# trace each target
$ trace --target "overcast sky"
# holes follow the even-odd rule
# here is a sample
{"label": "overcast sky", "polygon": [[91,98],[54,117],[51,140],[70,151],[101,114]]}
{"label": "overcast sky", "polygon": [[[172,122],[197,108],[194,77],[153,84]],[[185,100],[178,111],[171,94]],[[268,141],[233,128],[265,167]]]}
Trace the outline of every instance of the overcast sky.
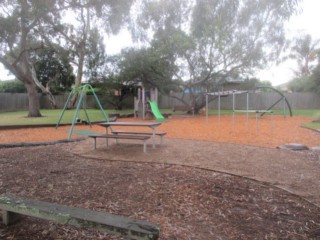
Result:
{"label": "overcast sky", "polygon": [[[290,36],[295,36],[305,34],[310,34],[313,40],[320,39],[320,30],[319,26],[320,22],[320,16],[319,12],[320,6],[320,0],[304,0],[302,4],[302,13],[296,16],[292,17],[287,25],[287,31]],[[292,60],[291,60],[277,66],[272,67],[258,73],[258,77],[262,80],[267,80],[271,81],[274,86],[287,82],[293,78],[293,71],[296,67],[296,63]]]}
{"label": "overcast sky", "polygon": [[[319,26],[320,22],[320,16],[319,12],[320,6],[320,0],[303,0],[302,5],[302,13],[297,16],[293,16],[290,21],[287,25],[287,31],[290,36],[296,36],[300,34],[311,34],[313,39],[320,39],[320,30]],[[293,70],[296,66],[293,61],[288,61],[277,66],[271,67],[262,71],[257,73],[257,77],[263,80],[267,80],[271,81],[274,86],[284,83],[288,81],[293,77]],[[125,47],[130,46],[131,43],[129,33],[125,32],[121,32],[118,37],[112,37],[106,42],[107,52],[110,54],[114,54],[120,52],[121,49]],[[12,79],[13,77],[9,75],[7,71],[0,65],[0,80]]]}

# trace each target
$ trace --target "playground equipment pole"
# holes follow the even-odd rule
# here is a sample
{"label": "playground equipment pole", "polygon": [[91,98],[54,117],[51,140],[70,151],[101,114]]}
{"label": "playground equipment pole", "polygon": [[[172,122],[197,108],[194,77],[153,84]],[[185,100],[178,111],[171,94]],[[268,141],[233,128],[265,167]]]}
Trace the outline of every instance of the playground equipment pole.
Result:
{"label": "playground equipment pole", "polygon": [[[270,110],[271,109],[282,100],[284,100],[284,104],[285,102],[287,106],[291,117],[292,116],[293,116],[291,107],[287,99],[284,94],[280,91],[272,87],[266,86],[258,86],[257,88],[271,89],[271,90],[276,92],[283,97],[281,98],[269,107],[267,110]],[[284,118],[286,118],[285,114],[285,110],[284,113]],[[262,113],[261,116],[262,116],[266,113]]]}
{"label": "playground equipment pole", "polygon": [[220,124],[221,116],[220,118],[221,114],[220,112],[221,104],[220,106],[221,102],[221,96],[219,93],[218,100],[218,110],[219,122]]}
{"label": "playground equipment pole", "polygon": [[72,123],[71,128],[69,131],[68,139],[70,140],[71,138],[74,127],[76,121],[77,115],[78,117],[78,112],[80,108],[82,102],[84,89],[83,87],[80,95],[80,98],[79,98],[77,106],[76,111],[74,115]]}
{"label": "playground equipment pole", "polygon": [[76,111],[74,115],[70,131],[69,132],[68,138],[70,141],[74,127],[80,108],[81,104],[82,104],[85,115],[87,121],[90,125],[90,127],[92,126],[86,109],[86,105],[83,100],[85,94],[88,88],[91,92],[92,92],[99,107],[103,115],[107,122],[110,120],[104,111],[98,98],[94,91],[94,90],[90,84],[85,84],[85,85],[77,89],[73,89],[69,95],[67,100],[65,104],[62,112],[56,125],[56,129],[58,127],[60,123],[68,104],[70,100],[72,95],[79,89],[81,89],[81,91],[80,95],[76,109]]}
{"label": "playground equipment pole", "polygon": [[285,99],[283,96],[282,100],[283,98],[283,113],[285,119],[286,117],[286,110]]}
{"label": "playground equipment pole", "polygon": [[62,113],[61,113],[58,121],[56,125],[56,129],[57,129],[61,121],[65,111],[70,100],[74,90],[74,88],[70,93],[66,102],[63,109]]}
{"label": "playground equipment pole", "polygon": [[[109,118],[108,117],[103,109],[103,108],[96,94],[93,90],[92,88],[92,92],[99,107],[103,115],[107,121],[108,122],[109,122]],[[112,128],[111,129],[112,131]]]}
{"label": "playground equipment pole", "polygon": [[232,97],[233,100],[233,128],[234,130],[235,120],[235,93],[234,90],[232,94],[233,98]]}
{"label": "playground equipment pole", "polygon": [[208,125],[208,108],[209,110],[208,103],[208,94],[206,94],[206,122]]}
{"label": "playground equipment pole", "polygon": [[246,121],[247,128],[248,130],[249,124],[249,93],[247,90],[247,97],[246,110],[247,110],[246,113],[247,123]]}

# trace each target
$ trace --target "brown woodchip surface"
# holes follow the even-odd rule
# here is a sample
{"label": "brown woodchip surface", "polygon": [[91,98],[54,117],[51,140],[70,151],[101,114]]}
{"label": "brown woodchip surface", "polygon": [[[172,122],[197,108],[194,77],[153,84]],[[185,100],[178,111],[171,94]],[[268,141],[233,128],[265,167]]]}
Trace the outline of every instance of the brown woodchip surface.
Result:
{"label": "brown woodchip surface", "polygon": [[[122,141],[117,145],[113,140],[107,149],[104,140],[98,141],[98,150],[92,150],[92,138],[79,142],[36,147],[0,148],[0,194],[11,194],[78,207],[108,212],[157,223],[161,229],[161,240],[210,239],[320,239],[320,163],[318,151],[291,151],[276,149],[277,146],[289,143],[301,143],[311,147],[320,146],[320,133],[298,127],[302,123],[312,119],[296,117],[284,119],[277,116],[273,122],[268,118],[260,119],[258,127],[253,117],[247,125],[246,117],[237,115],[233,124],[232,117],[209,118],[207,123],[205,117],[172,119],[162,124],[159,130],[167,132],[163,145],[159,145],[153,150],[150,142],[146,154],[142,153],[142,144]],[[118,237],[93,231],[26,217],[23,221],[9,227],[0,224],[0,239],[122,239]],[[69,127],[9,130],[0,130],[0,143],[50,141],[67,138]],[[100,127],[77,126],[76,130],[85,129],[101,133],[105,130]]]}

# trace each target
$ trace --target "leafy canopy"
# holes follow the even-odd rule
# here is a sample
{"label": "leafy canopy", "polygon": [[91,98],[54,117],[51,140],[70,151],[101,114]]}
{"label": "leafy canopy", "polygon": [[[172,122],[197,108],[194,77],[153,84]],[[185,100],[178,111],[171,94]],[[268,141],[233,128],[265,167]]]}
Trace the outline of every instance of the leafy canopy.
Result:
{"label": "leafy canopy", "polygon": [[170,72],[173,80],[190,92],[195,110],[203,104],[203,99],[195,93],[200,91],[214,91],[219,89],[230,79],[244,79],[252,76],[255,71],[263,67],[270,62],[277,60],[286,43],[284,24],[297,9],[300,0],[194,0],[144,0],[142,4],[138,21],[141,30],[135,28],[135,35],[142,40],[147,39],[152,51],[157,53],[160,59],[164,59],[170,63]]}

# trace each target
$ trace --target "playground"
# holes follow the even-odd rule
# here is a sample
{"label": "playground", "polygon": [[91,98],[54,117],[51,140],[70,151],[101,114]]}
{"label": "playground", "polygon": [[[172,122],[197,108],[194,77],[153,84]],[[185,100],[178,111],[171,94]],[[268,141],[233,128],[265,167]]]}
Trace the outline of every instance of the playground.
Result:
{"label": "playground", "polygon": [[[231,115],[225,115],[220,117],[212,116],[207,119],[203,116],[191,117],[170,118],[159,127],[159,131],[167,132],[167,138],[183,139],[238,144],[250,145],[271,148],[275,148],[284,144],[293,143],[299,143],[311,147],[320,145],[319,134],[318,132],[300,127],[302,123],[311,122],[313,118],[298,116],[292,117],[274,116],[272,121],[268,115],[261,119],[257,123],[253,115],[248,122],[245,114],[240,114],[235,117],[234,123]],[[54,141],[67,138],[71,126],[61,126],[58,128],[50,127],[13,129],[1,130],[0,135],[0,143],[38,142]],[[81,131],[104,133],[105,129],[95,124],[91,126],[79,124],[74,129]],[[137,121],[141,122],[142,119],[128,118],[120,120],[131,122]],[[77,131],[73,133],[72,138],[85,137],[82,135],[78,135]],[[153,120],[142,120],[148,122]]]}
{"label": "playground", "polygon": [[[301,123],[311,121],[311,118],[274,116],[273,121],[267,116],[259,120],[258,125],[253,115],[248,120],[246,115],[238,114],[233,121],[233,116],[172,118],[160,125],[159,130],[167,133],[162,144],[153,149],[149,141],[147,154],[142,152],[140,143],[135,144],[123,142],[106,147],[102,138],[95,151],[92,147],[92,138],[82,141],[45,146],[10,148],[2,148],[0,152],[1,172],[1,193],[8,193],[66,205],[97,210],[152,222],[160,226],[160,239],[246,239],[250,238],[263,239],[315,239],[319,237],[320,213],[319,172],[320,168],[318,151],[292,151],[275,148],[286,143],[300,143],[312,148],[320,145],[319,132],[299,127]],[[26,217],[28,221],[21,221],[10,227],[1,226],[2,238],[22,239],[28,236],[50,239],[118,239],[122,238],[87,229],[82,229]],[[71,126],[61,126],[57,129],[53,127],[0,130],[0,143],[4,143],[53,141],[66,138]],[[91,129],[88,125],[75,125],[73,139],[86,136],[75,134],[84,131],[91,131],[103,133],[106,129],[94,124]],[[120,121],[151,121],[131,118]]]}

